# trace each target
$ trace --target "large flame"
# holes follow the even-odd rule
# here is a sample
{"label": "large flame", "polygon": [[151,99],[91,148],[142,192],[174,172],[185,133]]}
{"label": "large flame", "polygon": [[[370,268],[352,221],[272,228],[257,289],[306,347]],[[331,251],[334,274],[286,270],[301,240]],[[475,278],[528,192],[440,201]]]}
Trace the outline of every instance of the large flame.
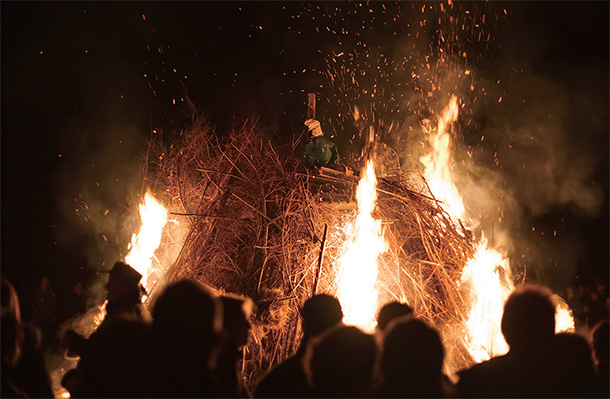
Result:
{"label": "large flame", "polygon": [[[470,353],[477,363],[494,356],[505,354],[509,350],[501,331],[501,325],[504,303],[514,288],[513,279],[508,258],[489,246],[486,238],[483,234],[475,246],[476,252],[463,268],[461,281],[465,286],[469,294],[468,303],[470,309],[464,324],[466,329],[466,344]],[[456,224],[461,222],[469,228],[474,224],[466,216],[462,198],[453,180],[450,165],[450,152],[451,137],[447,128],[458,117],[458,105],[456,96],[452,96],[448,105],[441,114],[436,131],[429,128],[427,132],[432,152],[420,159],[425,168],[425,177],[432,193],[443,205],[446,211],[453,217]],[[557,302],[556,331],[574,331],[574,321],[565,302]]]}
{"label": "large flame", "polygon": [[381,231],[381,221],[373,218],[372,213],[376,205],[377,195],[376,189],[377,181],[372,160],[368,159],[357,188],[357,196],[358,210],[354,223],[349,227],[351,231],[350,238],[344,247],[345,253],[338,259],[339,269],[337,276],[338,291],[337,295],[341,304],[346,324],[355,325],[371,333],[375,326],[375,315],[378,304],[378,292],[375,286],[377,280],[378,270],[377,257],[388,248]]}
{"label": "large flame", "polygon": [[[506,353],[508,349],[500,328],[504,302],[514,287],[508,259],[494,249],[488,247],[487,240],[483,235],[476,245],[475,254],[468,261],[462,272],[462,282],[468,288],[470,309],[465,323],[466,331],[466,343],[473,358],[478,362],[488,359],[492,356]],[[421,159],[425,169],[425,176],[432,193],[443,205],[446,211],[453,217],[456,224],[461,222],[468,227],[472,224],[466,216],[462,198],[453,180],[450,164],[451,138],[448,128],[458,117],[458,104],[456,96],[452,96],[448,105],[441,114],[436,131],[427,131],[432,152]]]}
{"label": "large flame", "polygon": [[[163,229],[168,220],[168,210],[156,200],[150,191],[146,191],[144,200],[139,206],[139,212],[142,224],[138,232],[132,235],[128,253],[124,261],[143,275],[141,283],[146,287],[149,282],[149,278],[154,271],[153,264],[154,254],[161,242]],[[107,314],[105,309],[108,302],[107,299],[103,304],[91,308],[84,314],[69,320],[70,324],[69,328],[86,337],[96,330]],[[53,383],[55,397],[70,398],[70,392],[61,386],[60,382],[65,372],[76,365],[76,360],[65,360],[73,363],[69,367],[63,366],[53,371],[50,376]]]}
{"label": "large flame", "polygon": [[139,231],[133,234],[128,253],[124,261],[143,275],[141,282],[145,288],[147,286],[149,278],[153,271],[153,259],[155,251],[160,246],[163,229],[168,220],[168,212],[166,208],[156,200],[150,191],[147,191],[144,200],[139,206],[139,211],[142,224]]}
{"label": "large flame", "polygon": [[432,131],[427,132],[432,151],[421,159],[425,169],[424,174],[431,191],[435,197],[447,205],[447,210],[457,218],[462,218],[464,214],[464,206],[460,195],[453,181],[451,171],[449,166],[451,138],[447,131],[447,127],[458,118],[458,105],[456,96],[452,96],[449,104],[443,112],[439,120],[436,132]]}
{"label": "large flame", "polygon": [[514,288],[508,260],[498,252],[488,247],[487,239],[483,236],[477,245],[475,254],[468,261],[462,272],[462,282],[466,282],[470,288],[470,309],[469,316],[465,323],[468,333],[467,340],[468,348],[475,361],[480,362],[488,359],[492,356],[503,354],[508,351],[508,347],[500,329],[504,303]]}

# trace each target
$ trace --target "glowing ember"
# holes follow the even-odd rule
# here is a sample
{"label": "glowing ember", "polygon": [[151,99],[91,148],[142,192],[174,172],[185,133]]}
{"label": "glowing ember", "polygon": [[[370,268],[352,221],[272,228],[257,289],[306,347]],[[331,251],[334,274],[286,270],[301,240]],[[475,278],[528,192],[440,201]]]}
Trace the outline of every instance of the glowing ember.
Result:
{"label": "glowing ember", "polygon": [[339,272],[337,276],[338,291],[337,295],[341,303],[344,316],[344,323],[355,325],[369,332],[373,332],[375,325],[375,313],[377,308],[378,292],[375,286],[378,274],[377,257],[388,248],[381,232],[381,222],[372,218],[372,212],[375,208],[377,197],[376,189],[377,181],[372,161],[369,158],[363,171],[362,176],[357,188],[358,213],[351,228],[350,240],[346,243],[344,254],[338,259],[339,265]]}
{"label": "glowing ember", "polygon": [[168,210],[156,200],[150,191],[147,191],[144,202],[140,204],[139,209],[142,224],[138,233],[133,233],[129,251],[124,261],[133,267],[142,274],[142,285],[147,286],[148,279],[153,270],[152,263],[155,251],[160,245],[163,228],[168,220]]}

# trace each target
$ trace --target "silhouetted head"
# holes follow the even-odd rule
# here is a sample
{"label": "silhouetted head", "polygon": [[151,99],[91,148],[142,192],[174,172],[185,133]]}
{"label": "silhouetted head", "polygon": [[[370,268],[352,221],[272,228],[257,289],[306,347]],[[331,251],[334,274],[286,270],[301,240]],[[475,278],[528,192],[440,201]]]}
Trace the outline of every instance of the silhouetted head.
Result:
{"label": "silhouetted head", "polygon": [[113,267],[108,273],[108,281],[105,287],[107,291],[107,300],[112,301],[126,297],[140,297],[140,285],[139,285],[142,275],[131,266],[123,262],[116,262]]}
{"label": "silhouetted head", "polygon": [[159,296],[154,305],[153,312],[153,331],[157,348],[165,351],[172,352],[173,356],[186,358],[199,357],[200,361],[207,365],[207,359],[216,343],[217,336],[220,332],[222,327],[222,304],[202,285],[192,280],[182,280],[168,286]]}
{"label": "silhouetted head", "polygon": [[212,371],[216,366],[219,338],[222,328],[223,304],[202,285],[192,280],[182,280],[168,286],[159,296],[153,307],[153,355],[155,363],[155,377],[156,395],[163,397],[201,397],[218,396],[212,392],[214,387],[210,381]]}
{"label": "silhouetted head", "polygon": [[562,332],[555,335],[554,339],[555,347],[560,355],[567,363],[571,363],[575,366],[582,363],[592,363],[593,360],[592,355],[592,350],[591,346],[585,337],[582,336],[575,333],[566,332]]}
{"label": "silhouetted head", "polygon": [[609,320],[605,319],[596,324],[592,331],[591,336],[591,342],[595,359],[598,365],[608,365],[610,356],[609,344],[610,338],[609,324]]}
{"label": "silhouetted head", "polygon": [[501,327],[505,339],[511,349],[535,348],[539,345],[546,343],[553,337],[555,329],[555,305],[551,298],[552,294],[551,291],[544,287],[535,285],[524,285],[514,290],[506,301],[502,318]]}
{"label": "silhouetted head", "polygon": [[415,396],[435,396],[440,393],[440,387],[442,368],[444,356],[444,349],[438,332],[420,320],[407,315],[395,319],[388,325],[386,334],[383,343],[383,351],[381,359],[381,369],[388,384],[393,385],[395,389],[404,389],[403,393],[409,393]]}
{"label": "silhouetted head", "polygon": [[247,344],[249,331],[251,327],[249,320],[253,312],[254,304],[251,299],[231,294],[226,294],[219,297],[223,305],[223,333],[225,336],[226,344],[230,348],[237,348]]}
{"label": "silhouetted head", "polygon": [[413,309],[408,305],[397,301],[393,301],[386,304],[381,308],[377,317],[377,327],[382,331],[384,331],[389,322],[394,319],[402,316],[409,315],[413,314]]}
{"label": "silhouetted head", "polygon": [[361,397],[366,391],[370,385],[377,352],[377,347],[374,337],[353,326],[338,325],[321,335],[311,343],[307,359],[307,370],[314,391],[318,397]]}
{"label": "silhouetted head", "polygon": [[300,312],[303,322],[303,328],[305,336],[314,336],[323,332],[327,329],[333,326],[342,320],[343,315],[340,303],[337,298],[326,294],[318,294],[307,300],[304,304]]}
{"label": "silhouetted head", "polygon": [[43,291],[47,291],[45,290],[50,286],[50,282],[48,278],[45,276],[46,277],[42,277],[39,283],[40,289],[41,287]]}

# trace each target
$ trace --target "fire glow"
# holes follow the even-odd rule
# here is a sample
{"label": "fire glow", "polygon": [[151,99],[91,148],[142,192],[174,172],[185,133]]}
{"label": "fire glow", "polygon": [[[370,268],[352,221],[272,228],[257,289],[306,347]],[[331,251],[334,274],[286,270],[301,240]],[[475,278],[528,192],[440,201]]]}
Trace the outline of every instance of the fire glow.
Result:
{"label": "fire glow", "polygon": [[477,245],[475,254],[467,263],[462,272],[462,281],[470,285],[470,312],[465,324],[469,336],[467,338],[469,351],[477,363],[488,359],[494,355],[504,354],[509,350],[500,328],[504,303],[514,288],[508,260],[496,251],[488,247],[487,239],[483,236]]}
{"label": "fire glow", "polygon": [[383,237],[381,229],[381,221],[373,218],[372,213],[376,205],[377,195],[376,189],[377,181],[372,160],[368,159],[357,188],[357,200],[358,208],[355,220],[351,227],[351,233],[344,247],[345,251],[338,260],[339,270],[337,277],[338,290],[337,295],[341,303],[346,324],[355,325],[368,332],[372,332],[375,327],[375,316],[378,304],[378,293],[376,286],[378,271],[377,259],[381,253],[387,250],[387,244]]}
{"label": "fire glow", "polygon": [[[475,254],[466,263],[462,272],[461,283],[466,285],[469,296],[467,303],[470,307],[467,318],[464,322],[466,333],[466,344],[470,353],[477,362],[489,359],[492,356],[506,353],[508,349],[500,328],[504,302],[514,288],[508,259],[495,250],[488,247],[487,239],[483,235],[475,246]],[[431,149],[431,153],[423,157],[421,161],[425,167],[425,177],[432,193],[453,218],[456,226],[463,222],[468,228],[472,223],[466,216],[462,198],[454,182],[450,168],[451,138],[449,127],[458,118],[458,102],[456,96],[452,96],[447,106],[442,112],[435,132],[430,129],[427,132]]]}
{"label": "fire glow", "polygon": [[149,277],[154,272],[153,263],[154,254],[161,242],[163,229],[168,220],[168,212],[166,208],[156,200],[150,191],[147,191],[144,200],[139,206],[139,211],[142,224],[138,232],[133,234],[129,248],[129,251],[124,261],[143,275],[141,282],[144,287],[147,287]]}
{"label": "fire glow", "polygon": [[[466,303],[470,306],[467,318],[464,322],[467,348],[476,362],[487,360],[494,356],[505,354],[509,349],[501,331],[501,321],[505,301],[514,289],[513,278],[508,258],[489,246],[486,238],[483,234],[475,246],[475,253],[466,263],[462,271],[461,283],[465,285],[469,296]],[[454,219],[456,226],[463,222],[468,228],[474,223],[466,216],[462,198],[453,181],[449,162],[451,151],[450,147],[451,139],[448,127],[458,118],[458,97],[452,96],[448,105],[441,114],[436,131],[427,130],[432,151],[420,159],[425,167],[425,177],[432,193]],[[556,332],[574,330],[574,321],[567,307],[558,303],[556,317]]]}
{"label": "fire glow", "polygon": [[446,131],[448,126],[457,119],[458,111],[457,97],[452,96],[449,104],[443,112],[439,120],[436,132],[426,129],[432,150],[428,155],[424,156],[421,160],[425,167],[424,173],[431,191],[437,199],[445,203],[453,216],[458,218],[462,218],[465,212],[461,197],[451,177],[451,171],[449,167],[450,154],[451,136]]}

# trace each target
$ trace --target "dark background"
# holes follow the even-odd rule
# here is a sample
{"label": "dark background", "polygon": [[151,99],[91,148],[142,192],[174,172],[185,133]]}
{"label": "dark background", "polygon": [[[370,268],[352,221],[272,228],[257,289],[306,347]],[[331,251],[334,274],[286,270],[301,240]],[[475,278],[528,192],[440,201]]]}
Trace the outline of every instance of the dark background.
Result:
{"label": "dark background", "polygon": [[[187,95],[223,131],[248,118],[257,118],[262,130],[282,137],[301,132],[307,92],[320,90],[324,43],[320,41],[320,25],[308,3],[250,2],[1,2],[1,147],[1,199],[2,273],[14,282],[27,310],[28,295],[43,274],[49,275],[56,290],[65,292],[76,279],[86,279],[90,270],[104,268],[126,250],[134,198],[140,191],[139,173],[147,141],[154,130],[168,133],[189,125],[183,102]],[[502,55],[479,59],[479,74],[493,77],[497,70],[521,70],[550,84],[522,89],[543,108],[547,86],[555,87],[565,98],[565,135],[560,137],[562,152],[568,160],[575,152],[592,162],[576,177],[578,189],[596,192],[596,205],[582,206],[570,200],[550,202],[544,207],[523,206],[513,234],[549,253],[534,258],[540,279],[559,289],[568,282],[608,280],[608,146],[608,102],[609,6],[607,2],[491,2],[501,18],[494,28],[495,43]],[[525,264],[529,249],[518,245],[510,256]],[[384,42],[386,32],[371,33],[367,40]],[[511,94],[518,95],[507,85],[504,104],[509,107]],[[482,145],[478,136],[465,139],[472,146]],[[478,122],[491,126],[500,120],[492,117]],[[560,169],[552,176],[561,181],[567,169]],[[505,119],[518,120],[517,111]],[[353,149],[339,146],[343,153]],[[353,21],[345,17],[346,28]],[[372,3],[379,10],[382,3]]]}

